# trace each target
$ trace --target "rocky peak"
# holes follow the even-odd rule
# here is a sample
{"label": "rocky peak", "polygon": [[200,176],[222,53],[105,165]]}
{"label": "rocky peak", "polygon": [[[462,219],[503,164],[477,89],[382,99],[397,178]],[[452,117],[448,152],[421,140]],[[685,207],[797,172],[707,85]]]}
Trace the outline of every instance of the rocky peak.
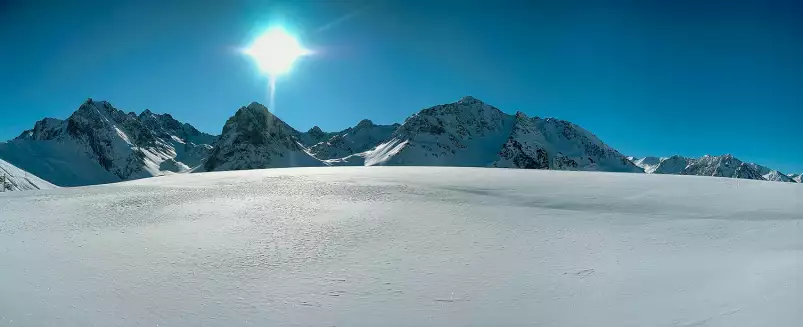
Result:
{"label": "rocky peak", "polygon": [[649,173],[664,174],[681,174],[686,168],[690,164],[695,160],[678,155],[673,155],[669,157],[661,159],[658,165],[653,168],[652,171],[645,169],[645,172]]}
{"label": "rocky peak", "polygon": [[366,119],[359,122],[355,127],[351,127],[336,133],[328,133],[319,139],[327,138],[324,142],[313,142],[308,151],[318,158],[323,160],[343,158],[355,154],[370,150],[389,138],[399,126],[398,124],[390,125],[376,125],[371,121]]}
{"label": "rocky peak", "polygon": [[472,96],[465,96],[461,98],[457,103],[466,104],[484,104],[482,101]]}
{"label": "rocky peak", "polygon": [[15,139],[22,140],[26,139],[33,140],[48,140],[56,138],[63,133],[65,125],[64,126],[65,121],[63,120],[52,118],[45,118],[36,122],[33,129],[25,131]]}
{"label": "rocky peak", "polygon": [[274,115],[264,106],[253,101],[248,106],[242,107],[227,121],[220,136],[203,167],[207,171],[253,169],[277,167],[310,166],[319,166],[324,164],[311,156],[297,141],[301,134]]}
{"label": "rocky peak", "polygon": [[408,138],[418,134],[429,134],[433,135],[456,134],[461,138],[481,136],[496,131],[509,128],[509,117],[500,110],[471,97],[464,97],[459,102],[439,105],[422,110],[406,119],[404,123],[395,133],[397,137]]}
{"label": "rocky peak", "polygon": [[359,128],[365,128],[375,126],[373,122],[371,120],[367,119],[363,119],[358,123],[356,127]]}
{"label": "rocky peak", "polygon": [[766,174],[762,174],[762,177],[767,180],[771,181],[788,182],[792,182],[792,183],[796,182],[793,178],[780,172],[776,170],[769,170]]}
{"label": "rocky peak", "polygon": [[300,133],[274,115],[263,105],[256,102],[251,102],[248,106],[242,107],[232,117],[227,120],[222,133],[225,135],[231,135],[233,131],[239,133],[239,137],[244,137],[248,135],[257,137],[249,141],[253,142],[259,142],[263,141],[263,131],[265,135],[282,136],[293,136]]}
{"label": "rocky peak", "polygon": [[316,125],[309,129],[307,133],[309,133],[315,135],[323,135],[324,133],[324,131],[318,126]]}
{"label": "rocky peak", "polygon": [[680,174],[688,175],[711,176],[750,179],[764,180],[761,173],[757,168],[750,164],[745,163],[730,154],[715,156],[706,155],[699,159],[689,164]]}

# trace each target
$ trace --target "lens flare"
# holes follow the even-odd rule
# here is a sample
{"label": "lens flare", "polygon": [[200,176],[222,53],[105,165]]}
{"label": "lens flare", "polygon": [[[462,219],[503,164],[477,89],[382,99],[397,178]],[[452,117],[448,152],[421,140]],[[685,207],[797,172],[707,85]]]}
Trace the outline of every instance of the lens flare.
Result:
{"label": "lens flare", "polygon": [[309,50],[302,47],[296,38],[289,34],[283,28],[273,28],[258,37],[244,52],[255,60],[260,70],[273,77],[289,72],[296,61],[299,57],[309,54]]}

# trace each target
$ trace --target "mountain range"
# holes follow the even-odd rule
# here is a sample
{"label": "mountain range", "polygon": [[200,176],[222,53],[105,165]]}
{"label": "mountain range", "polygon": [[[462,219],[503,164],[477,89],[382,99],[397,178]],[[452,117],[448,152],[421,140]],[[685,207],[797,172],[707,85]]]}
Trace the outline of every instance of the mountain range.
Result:
{"label": "mountain range", "polygon": [[427,108],[407,118],[402,124],[378,125],[366,119],[354,126],[338,132],[325,132],[316,126],[305,132],[298,131],[273,114],[264,105],[254,102],[242,107],[225,123],[220,136],[201,132],[189,124],[180,122],[168,114],[157,114],[147,110],[139,114],[119,110],[106,101],[87,100],[66,120],[45,118],[13,140],[0,144],[0,157],[12,175],[39,176],[27,189],[98,184],[180,173],[272,168],[356,165],[458,166],[595,171],[712,176],[801,183],[801,175],[787,175],[757,164],[744,162],[730,155],[687,158],[682,156],[633,158],[626,157],[583,128],[570,122],[552,118],[529,117],[522,112],[508,114],[473,97],[464,97],[456,102]]}
{"label": "mountain range", "polygon": [[715,156],[706,155],[699,158],[690,158],[677,155],[662,158],[654,157],[649,157],[639,158],[629,157],[630,160],[643,169],[645,173],[654,174],[665,174],[688,175],[723,177],[798,183],[801,183],[800,175],[788,175],[761,165],[741,161],[730,154]]}

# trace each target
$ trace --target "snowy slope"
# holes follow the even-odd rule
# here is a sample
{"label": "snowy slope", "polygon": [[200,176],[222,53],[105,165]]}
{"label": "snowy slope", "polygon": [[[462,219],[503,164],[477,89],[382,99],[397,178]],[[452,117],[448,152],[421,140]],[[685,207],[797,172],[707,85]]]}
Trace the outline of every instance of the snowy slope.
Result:
{"label": "snowy slope", "polygon": [[[512,168],[643,172],[620,153],[606,145],[591,133],[572,123],[552,118],[543,119],[536,117],[531,118],[520,112],[515,115],[509,115],[473,97],[464,97],[457,102],[428,108],[410,117],[395,131],[387,142],[382,143],[373,149],[357,155],[364,158],[364,165],[468,166]],[[360,160],[345,158],[349,164],[359,164]]]}
{"label": "snowy slope", "polygon": [[0,190],[5,191],[21,191],[28,190],[51,189],[58,187],[12,165],[4,160],[0,159],[0,176],[4,176],[6,186],[0,184]]}
{"label": "snowy slope", "polygon": [[799,184],[688,176],[466,168],[408,167],[264,169],[260,170],[171,176],[83,188],[0,194],[0,274],[5,282],[0,284],[0,325],[23,326],[571,326],[579,327],[632,326],[800,326],[803,277],[801,270],[803,187]]}
{"label": "snowy slope", "polygon": [[665,158],[661,158],[660,163],[653,168],[649,173],[662,174],[680,174],[690,165],[695,162],[695,159],[685,157],[677,155],[675,155]]}
{"label": "snowy slope", "polygon": [[204,171],[217,171],[291,167],[324,166],[325,164],[311,155],[308,151],[299,141],[299,132],[268,111],[266,107],[253,101],[247,106],[241,108],[226,122],[221,135],[203,166]]}
{"label": "snowy slope", "polygon": [[147,109],[139,115],[138,119],[158,137],[170,144],[173,148],[176,154],[173,161],[180,165],[191,167],[198,167],[208,155],[212,148],[211,144],[217,140],[217,136],[201,132],[191,125],[186,123],[182,123],[175,119],[169,114],[156,114]]}
{"label": "snowy slope", "polygon": [[797,182],[792,178],[776,170],[768,170],[770,171],[762,175],[762,177],[767,180],[770,181],[789,182],[793,183]]}
{"label": "snowy slope", "polygon": [[331,137],[323,141],[316,144],[312,144],[309,148],[311,154],[322,160],[342,158],[369,150],[381,143],[388,140],[395,130],[399,128],[400,124],[386,125],[376,125],[371,121],[366,119],[361,121],[355,126],[336,133],[332,133]]}
{"label": "snowy slope", "polygon": [[793,180],[799,183],[803,183],[803,174],[792,174],[787,176]]}
{"label": "snowy slope", "polygon": [[197,144],[189,141],[206,142],[213,140],[214,136],[203,134],[186,124],[181,124],[168,115],[155,115],[147,111],[139,116],[116,109],[108,102],[89,99],[84,103],[66,120],[47,118],[37,122],[33,129],[23,132],[17,139],[0,145],[0,157],[19,167],[55,184],[63,186],[75,186],[114,182],[163,175],[160,165],[167,160],[184,160],[191,165],[198,165],[210,149],[209,144]]}
{"label": "snowy slope", "polygon": [[497,155],[499,159],[492,164],[493,167],[510,168],[525,168],[567,170],[584,170],[618,172],[643,172],[643,170],[635,165],[620,153],[606,145],[594,135],[581,127],[566,121],[551,118],[541,119],[537,117],[529,118],[523,112],[518,112],[515,117],[516,122],[507,141]]}
{"label": "snowy slope", "polygon": [[95,158],[82,152],[82,145],[69,138],[58,140],[13,140],[0,144],[0,158],[9,162],[51,183],[61,186],[76,186],[119,182],[121,179],[102,167]]}
{"label": "snowy slope", "polygon": [[[367,165],[408,165],[431,166],[488,166],[498,158],[497,153],[511,133],[514,122],[514,117],[503,112],[472,97],[465,97],[455,103],[440,105],[426,109],[410,117],[395,131],[390,139],[365,155]],[[383,149],[392,149],[389,153]]]}
{"label": "snowy slope", "polygon": [[718,156],[706,155],[696,160],[684,169],[680,174],[689,175],[723,177],[764,180],[759,170],[753,165],[745,163],[729,154]]}
{"label": "snowy slope", "polygon": [[643,169],[647,173],[653,173],[664,158],[652,157],[653,156],[649,156],[642,158],[628,157],[628,159],[632,161],[635,165]]}

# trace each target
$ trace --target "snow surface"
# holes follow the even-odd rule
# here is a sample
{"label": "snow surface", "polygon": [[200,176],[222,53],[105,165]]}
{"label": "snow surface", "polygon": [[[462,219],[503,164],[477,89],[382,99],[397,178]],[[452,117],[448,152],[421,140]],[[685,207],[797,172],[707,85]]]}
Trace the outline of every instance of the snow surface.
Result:
{"label": "snow surface", "polygon": [[6,187],[0,183],[0,191],[19,191],[30,190],[49,189],[58,188],[56,186],[12,165],[4,160],[0,159],[0,176],[5,176]]}
{"label": "snow surface", "polygon": [[82,150],[83,146],[71,138],[62,140],[15,140],[0,143],[0,157],[16,166],[59,186],[78,186],[92,184],[100,184],[118,182],[121,178],[106,170]]}
{"label": "snow surface", "polygon": [[0,326],[437,326],[802,326],[803,236],[803,186],[796,184],[710,177],[503,169],[422,167],[333,167],[259,170],[167,176],[91,187],[0,194]]}

